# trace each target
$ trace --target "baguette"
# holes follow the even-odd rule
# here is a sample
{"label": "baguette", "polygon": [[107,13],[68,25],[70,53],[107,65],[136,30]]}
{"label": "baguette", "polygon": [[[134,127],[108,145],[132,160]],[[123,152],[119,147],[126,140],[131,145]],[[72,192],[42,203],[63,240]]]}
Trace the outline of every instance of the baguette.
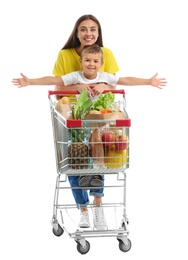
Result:
{"label": "baguette", "polygon": [[92,158],[93,159],[93,163],[97,165],[98,166],[103,166],[104,164],[104,150],[102,141],[100,131],[99,129],[95,129],[91,134],[89,140],[89,145],[90,155]]}

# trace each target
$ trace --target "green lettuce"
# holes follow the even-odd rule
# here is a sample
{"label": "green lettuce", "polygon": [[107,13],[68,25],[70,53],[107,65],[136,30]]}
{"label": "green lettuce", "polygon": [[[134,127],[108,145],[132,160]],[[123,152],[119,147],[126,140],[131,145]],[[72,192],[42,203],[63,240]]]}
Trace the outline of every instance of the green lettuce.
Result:
{"label": "green lettuce", "polygon": [[108,93],[102,94],[99,95],[97,100],[93,103],[93,109],[96,110],[101,110],[107,108],[108,108],[112,105],[113,105],[115,99],[115,95],[111,92],[106,92]]}

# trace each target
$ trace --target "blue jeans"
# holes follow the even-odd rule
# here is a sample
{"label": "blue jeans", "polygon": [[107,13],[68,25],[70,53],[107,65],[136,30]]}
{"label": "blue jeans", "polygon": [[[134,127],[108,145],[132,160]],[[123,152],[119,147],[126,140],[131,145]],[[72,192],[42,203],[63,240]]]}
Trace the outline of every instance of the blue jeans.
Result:
{"label": "blue jeans", "polygon": [[[78,207],[82,208],[86,207],[89,203],[89,199],[88,192],[86,190],[80,189],[72,189],[72,191],[75,201],[78,206]],[[68,176],[69,182],[71,187],[79,187],[78,183],[80,176]],[[104,189],[105,188],[102,188],[98,189],[90,189],[89,195],[92,196],[96,196],[103,197],[104,195],[103,191]],[[104,179],[104,175],[101,175],[102,179],[103,181]]]}

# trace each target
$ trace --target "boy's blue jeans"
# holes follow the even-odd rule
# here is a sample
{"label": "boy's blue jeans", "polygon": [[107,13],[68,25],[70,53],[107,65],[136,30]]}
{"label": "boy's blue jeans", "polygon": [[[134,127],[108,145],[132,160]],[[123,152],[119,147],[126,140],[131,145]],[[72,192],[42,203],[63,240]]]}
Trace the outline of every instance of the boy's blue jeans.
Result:
{"label": "boy's blue jeans", "polygon": [[[78,206],[78,207],[82,208],[86,207],[89,203],[89,199],[88,192],[86,190],[80,189],[72,189],[72,191],[75,201]],[[93,196],[97,196],[102,197],[104,196],[103,189],[104,191],[104,188],[101,188],[97,189],[90,189],[89,195]],[[78,183],[80,176],[68,176],[69,182],[72,188],[73,187],[79,187]],[[103,182],[104,180],[104,175],[101,175]]]}

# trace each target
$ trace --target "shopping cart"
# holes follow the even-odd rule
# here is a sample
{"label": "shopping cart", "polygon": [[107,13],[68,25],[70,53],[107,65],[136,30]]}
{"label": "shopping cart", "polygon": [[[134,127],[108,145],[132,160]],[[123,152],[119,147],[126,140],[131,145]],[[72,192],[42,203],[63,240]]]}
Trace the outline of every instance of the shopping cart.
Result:
{"label": "shopping cart", "polygon": [[[128,226],[128,220],[126,212],[126,171],[129,167],[129,149],[130,145],[129,134],[129,130],[131,122],[126,111],[125,95],[124,90],[115,90],[111,93],[115,94],[115,103],[122,118],[114,119],[93,119],[75,120],[71,119],[70,115],[70,111],[66,113],[66,116],[57,111],[57,95],[65,96],[69,96],[71,108],[75,105],[79,96],[79,92],[75,91],[49,91],[48,95],[52,121],[56,163],[57,175],[55,189],[53,208],[53,216],[51,221],[53,234],[57,236],[61,236],[66,231],[70,238],[73,238],[77,244],[78,253],[85,254],[90,250],[90,244],[85,238],[100,237],[116,237],[119,243],[119,249],[124,252],[130,251],[131,246],[131,242],[128,237],[129,233]],[[105,230],[96,230],[93,228],[79,228],[78,221],[79,214],[78,207],[73,200],[73,195],[67,190],[76,189],[84,189],[81,187],[70,187],[67,176],[96,175],[105,175],[104,189],[105,193],[102,204],[108,223],[108,228]],[[70,153],[70,147],[72,143],[72,139],[74,132],[80,130],[84,136],[83,142],[87,147],[99,144],[90,140],[91,135],[95,129],[99,129],[101,134],[111,130],[117,135],[121,135],[126,137],[126,147],[121,147],[122,141],[118,144],[117,140],[108,148],[109,143],[103,143],[104,151],[104,164],[96,167],[94,162],[96,158],[92,158],[88,148],[88,153],[84,155],[84,159],[76,162]],[[88,208],[89,209],[95,206],[91,203],[89,203]],[[103,95],[107,92],[106,90]]]}

